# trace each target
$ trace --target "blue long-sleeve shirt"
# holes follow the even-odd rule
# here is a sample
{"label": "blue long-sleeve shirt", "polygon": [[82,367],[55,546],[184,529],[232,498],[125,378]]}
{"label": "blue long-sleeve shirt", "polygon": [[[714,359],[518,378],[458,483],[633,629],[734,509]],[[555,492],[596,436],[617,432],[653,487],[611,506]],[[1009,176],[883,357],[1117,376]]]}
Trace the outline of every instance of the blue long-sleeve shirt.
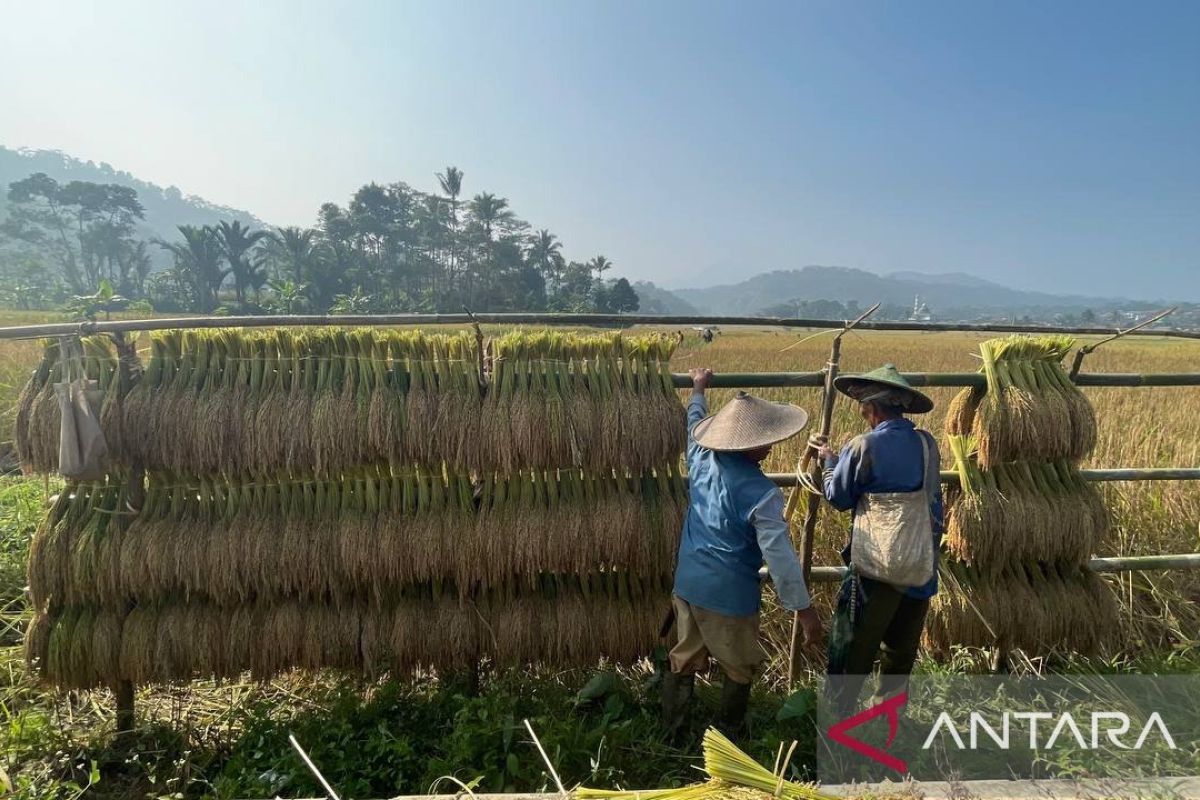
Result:
{"label": "blue long-sleeve shirt", "polygon": [[761,588],[758,573],[765,560],[781,603],[790,610],[803,610],[811,603],[785,518],[783,494],[764,474],[757,464],[740,453],[715,451],[699,446],[691,435],[692,427],[708,414],[704,395],[694,392],[688,406],[689,439],[687,457],[689,484],[689,507],[682,532],[673,593],[694,606],[733,616],[752,616],[760,610]]}
{"label": "blue long-sleeve shirt", "polygon": [[[865,493],[915,492],[924,482],[921,436],[927,437],[929,445],[930,474],[937,476],[941,468],[936,442],[928,432],[919,432],[906,417],[883,421],[870,432],[854,438],[843,448],[839,456],[826,460],[823,478],[826,499],[836,508],[843,511],[856,509],[859,500]],[[936,565],[943,529],[943,511],[941,487],[939,481],[930,504],[933,526],[935,565],[934,575],[926,585],[906,589],[907,596],[920,599],[935,596],[938,586]],[[842,552],[843,561],[849,565],[850,544]]]}

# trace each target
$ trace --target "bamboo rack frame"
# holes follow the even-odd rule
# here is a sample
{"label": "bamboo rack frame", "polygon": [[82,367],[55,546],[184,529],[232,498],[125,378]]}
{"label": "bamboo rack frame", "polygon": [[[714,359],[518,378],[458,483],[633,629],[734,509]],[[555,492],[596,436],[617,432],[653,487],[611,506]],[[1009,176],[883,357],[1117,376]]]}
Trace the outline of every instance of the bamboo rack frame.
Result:
{"label": "bamboo rack frame", "polygon": [[[847,321],[794,318],[769,318],[730,316],[683,316],[527,313],[467,313],[447,314],[317,315],[190,317],[41,324],[0,328],[0,340],[174,329],[345,325],[349,326],[376,325],[462,324],[476,326],[480,324],[615,325],[717,326],[721,325],[826,329],[841,330]],[[888,331],[1069,333],[1085,335],[1160,336],[1200,340],[1200,331],[1135,328],[1123,331],[1099,327],[1063,327],[1036,325],[894,322],[857,320],[856,329]],[[1200,373],[1088,373],[1071,375],[1073,382],[1082,387],[1173,387],[1200,386]],[[803,372],[721,373],[712,377],[710,388],[776,388],[823,387],[825,379],[824,371]],[[1083,478],[1092,481],[1176,480],[1200,480],[1200,468],[1121,468],[1081,470]],[[986,377],[979,373],[920,373],[903,373],[911,385],[929,387],[986,387]],[[796,475],[780,473],[768,475],[778,486],[796,486]],[[691,387],[689,375],[675,372],[671,378],[677,388]],[[957,480],[956,473],[942,472],[943,483]]]}

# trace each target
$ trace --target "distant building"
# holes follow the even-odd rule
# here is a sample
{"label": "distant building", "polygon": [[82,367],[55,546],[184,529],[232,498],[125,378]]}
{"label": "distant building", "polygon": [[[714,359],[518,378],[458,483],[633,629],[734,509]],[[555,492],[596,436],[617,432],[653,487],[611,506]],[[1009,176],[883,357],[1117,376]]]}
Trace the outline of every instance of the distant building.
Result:
{"label": "distant building", "polygon": [[908,318],[910,321],[921,322],[931,322],[934,318],[929,306],[920,299],[918,294],[914,299],[913,307]]}

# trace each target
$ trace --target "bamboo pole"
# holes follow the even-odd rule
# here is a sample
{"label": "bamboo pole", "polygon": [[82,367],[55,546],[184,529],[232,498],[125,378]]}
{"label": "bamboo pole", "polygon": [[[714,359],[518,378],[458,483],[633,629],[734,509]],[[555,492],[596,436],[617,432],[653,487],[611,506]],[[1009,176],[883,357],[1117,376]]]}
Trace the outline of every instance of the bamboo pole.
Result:
{"label": "bamboo pole", "polygon": [[[854,320],[846,322],[831,342],[830,355],[824,371],[824,383],[820,435],[828,437],[831,431],[834,402],[836,391],[834,383],[837,376],[842,338],[850,331],[862,323],[881,306],[877,303]],[[805,517],[801,543],[802,550],[801,565],[806,586],[811,572],[815,533],[822,499],[810,491],[806,498]],[[809,446],[796,472],[797,481],[811,461],[811,481],[813,486],[821,485],[821,464],[813,447]],[[787,686],[793,686],[795,672],[795,656],[800,631],[799,612],[794,612],[791,634],[787,676]],[[801,492],[809,492],[808,488],[801,485],[793,489],[793,500]]]}
{"label": "bamboo pole", "polygon": [[[1085,373],[1074,376],[1073,381],[1080,387],[1174,387],[1200,386],[1200,373]],[[710,388],[815,388],[823,386],[824,373],[819,372],[796,372],[720,373],[714,375]],[[963,387],[986,388],[986,377],[981,373],[901,373],[915,387]],[[672,382],[678,388],[689,388],[692,382],[687,374],[673,373]]]}
{"label": "bamboo pole", "polygon": [[[1079,471],[1081,477],[1085,480],[1093,482],[1158,481],[1162,480],[1177,481],[1187,481],[1200,480],[1200,468],[1116,468],[1112,469],[1083,469]],[[780,487],[791,487],[799,484],[795,473],[768,473],[767,477]],[[960,476],[954,471],[942,471],[940,474],[943,484],[956,484]]]}
{"label": "bamboo pole", "polygon": [[[199,328],[322,326],[466,324],[472,322],[506,325],[524,324],[590,326],[598,325],[715,326],[744,326],[825,329],[839,329],[845,323],[841,320],[731,316],[543,313],[475,313],[475,320],[465,313],[446,314],[316,315],[280,315],[135,319],[40,324],[0,328],[0,339],[49,337],[76,334],[87,335],[103,332]],[[865,330],[918,332],[1055,333],[1109,336],[1114,330],[1104,327],[1066,327],[1031,324],[886,321],[862,322],[858,327]],[[1135,330],[1131,335],[1200,339],[1200,330]]]}
{"label": "bamboo pole", "polygon": [[[1100,574],[1109,574],[1151,571],[1189,571],[1200,570],[1200,553],[1184,553],[1147,556],[1136,556],[1093,558],[1088,562],[1087,567],[1090,571]],[[813,566],[810,579],[814,583],[838,583],[844,578],[847,568],[843,566]],[[770,580],[769,572],[764,568],[759,571],[760,580]]]}

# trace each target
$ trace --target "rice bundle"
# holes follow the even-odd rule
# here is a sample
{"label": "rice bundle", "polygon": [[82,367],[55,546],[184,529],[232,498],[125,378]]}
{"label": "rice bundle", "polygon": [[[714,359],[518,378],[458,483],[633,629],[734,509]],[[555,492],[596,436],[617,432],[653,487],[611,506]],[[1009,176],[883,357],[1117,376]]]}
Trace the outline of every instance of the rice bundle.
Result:
{"label": "rice bundle", "polygon": [[1117,622],[1115,598],[1110,587],[1096,574],[1085,568],[1055,568],[1039,565],[993,573],[982,573],[959,562],[950,561],[942,566],[942,590],[931,601],[924,637],[925,646],[939,655],[948,655],[955,646],[986,648],[1000,643],[1030,652],[1040,652],[1064,650],[1087,654],[1096,654],[1115,633]]}
{"label": "rice bundle", "polygon": [[61,360],[58,342],[47,342],[40,362],[18,395],[13,437],[18,457],[25,473],[49,473],[57,471],[60,434],[61,415],[54,389],[54,384],[64,382],[68,375],[77,379],[80,369],[85,378],[95,382],[101,394],[100,406],[95,409],[108,447],[110,459],[119,459],[125,447],[122,420],[122,403],[129,386],[121,371],[119,354],[114,342],[107,336],[81,337],[82,358],[76,365],[68,365]]}
{"label": "rice bundle", "polygon": [[546,468],[573,465],[591,469],[645,469],[677,459],[685,442],[684,413],[670,380],[669,359],[678,340],[658,335],[629,338],[620,334],[582,335],[553,332],[531,333],[517,331],[494,340],[492,380],[484,406],[482,467],[510,471],[519,467]]}
{"label": "rice bundle", "polygon": [[796,746],[794,742],[785,759],[781,742],[774,773],[766,769],[714,728],[709,728],[703,736],[704,770],[711,777],[708,782],[676,788],[644,791],[640,790],[605,790],[580,787],[574,791],[574,796],[580,800],[772,800],[832,800],[832,796],[821,793],[814,785],[785,780],[787,762]]}
{"label": "rice bundle", "polygon": [[974,438],[951,435],[948,439],[960,485],[949,494],[945,543],[950,554],[984,572],[996,572],[1030,563],[1081,565],[1094,553],[1107,532],[1108,515],[1099,494],[1068,461],[1002,463],[981,471],[975,460]]}
{"label": "rice bundle", "polygon": [[249,601],[291,598],[312,602],[340,595],[385,602],[408,584],[430,584],[438,593],[463,595],[496,587],[510,593],[531,576],[549,572],[568,576],[612,569],[650,577],[670,572],[686,507],[686,483],[675,467],[665,467],[632,475],[596,475],[577,470],[523,471],[477,481],[463,471],[371,468],[333,478],[300,476],[279,480],[257,480],[235,476],[192,476],[150,472],[140,510],[130,510],[127,487],[119,481],[73,484],[57,497],[31,544],[29,579],[35,608],[67,604],[124,608],[130,603],[158,602],[173,598],[196,599],[227,607]]}
{"label": "rice bundle", "polygon": [[1074,339],[1066,336],[1011,336],[985,341],[980,346],[988,391],[981,397],[977,389],[964,389],[952,402],[947,419],[947,431],[956,434],[973,433],[978,441],[980,462],[985,468],[1004,461],[1082,459],[1094,448],[1096,437],[1096,421],[1090,404],[1065,373],[1060,362],[1074,344]]}
{"label": "rice bundle", "polygon": [[260,681],[295,668],[407,673],[420,668],[461,669],[485,660],[515,666],[538,662],[569,666],[596,664],[602,658],[630,661],[647,653],[654,645],[667,593],[658,592],[638,597],[626,595],[584,600],[576,589],[547,576],[537,587],[499,603],[486,597],[434,599],[429,592],[415,589],[381,606],[345,599],[316,603],[292,601],[253,603],[225,608],[201,602],[173,602],[136,605],[128,613],[88,606],[71,606],[34,617],[26,642],[27,663],[42,679],[65,688],[85,689],[127,680],[142,684],[201,678],[233,678],[248,671]]}

